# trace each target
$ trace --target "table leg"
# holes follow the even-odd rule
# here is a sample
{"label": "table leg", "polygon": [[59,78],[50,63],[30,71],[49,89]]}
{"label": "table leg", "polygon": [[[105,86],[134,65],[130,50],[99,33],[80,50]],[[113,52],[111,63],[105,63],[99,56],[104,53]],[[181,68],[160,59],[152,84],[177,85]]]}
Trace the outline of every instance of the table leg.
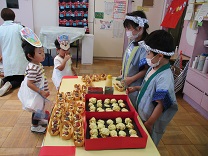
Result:
{"label": "table leg", "polygon": [[76,68],[78,64],[78,60],[79,54],[78,56],[79,48],[79,40],[77,40],[77,56],[76,60],[77,58],[76,63]]}

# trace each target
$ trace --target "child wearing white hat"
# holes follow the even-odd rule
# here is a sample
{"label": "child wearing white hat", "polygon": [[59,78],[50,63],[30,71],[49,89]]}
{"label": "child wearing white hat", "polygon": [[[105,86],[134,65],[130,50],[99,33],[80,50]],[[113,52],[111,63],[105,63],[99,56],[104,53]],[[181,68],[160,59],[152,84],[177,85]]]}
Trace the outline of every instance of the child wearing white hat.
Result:
{"label": "child wearing white hat", "polygon": [[70,76],[77,75],[75,71],[72,66],[72,62],[70,52],[70,43],[69,36],[64,34],[59,36],[58,36],[54,43],[55,44],[58,55],[54,58],[54,68],[52,76],[52,80],[57,90],[59,89],[61,82],[63,76]]}

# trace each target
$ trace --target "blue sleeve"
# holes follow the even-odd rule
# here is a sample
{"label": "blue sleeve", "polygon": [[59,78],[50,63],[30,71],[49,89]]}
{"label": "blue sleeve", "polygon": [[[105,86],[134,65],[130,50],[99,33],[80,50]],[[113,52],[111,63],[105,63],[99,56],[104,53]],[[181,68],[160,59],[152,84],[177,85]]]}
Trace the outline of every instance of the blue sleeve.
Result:
{"label": "blue sleeve", "polygon": [[164,110],[168,109],[173,103],[173,99],[172,101],[169,90],[169,87],[171,87],[170,83],[174,83],[170,81],[172,80],[168,78],[170,77],[168,76],[164,75],[162,76],[157,80],[156,85],[156,92],[154,93],[152,101],[154,101],[161,100],[163,104]]}

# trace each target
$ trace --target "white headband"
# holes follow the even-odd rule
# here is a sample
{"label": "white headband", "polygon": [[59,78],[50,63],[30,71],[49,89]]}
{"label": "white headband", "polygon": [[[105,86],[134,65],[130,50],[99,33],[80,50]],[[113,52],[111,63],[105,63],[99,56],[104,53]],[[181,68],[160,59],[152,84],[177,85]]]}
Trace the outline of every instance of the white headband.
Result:
{"label": "white headband", "polygon": [[137,43],[142,46],[148,51],[152,51],[156,53],[162,54],[167,56],[171,56],[174,55],[174,51],[170,52],[166,52],[156,49],[152,49],[150,46],[146,45],[147,44],[143,41],[141,41]]}
{"label": "white headband", "polygon": [[144,24],[149,22],[148,21],[148,20],[144,18],[133,16],[127,16],[124,18],[132,21],[138,24],[140,27],[144,27]]}

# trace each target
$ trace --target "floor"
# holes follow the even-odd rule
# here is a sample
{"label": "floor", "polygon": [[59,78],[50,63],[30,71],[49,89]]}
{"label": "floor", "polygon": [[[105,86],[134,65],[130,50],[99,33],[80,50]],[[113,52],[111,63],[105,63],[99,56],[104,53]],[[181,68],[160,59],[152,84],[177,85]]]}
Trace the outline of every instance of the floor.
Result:
{"label": "floor", "polygon": [[[166,132],[158,146],[158,150],[162,156],[208,156],[208,121],[187,103],[182,99],[182,93],[177,94],[177,98],[179,106],[179,110],[167,128]],[[4,155],[9,156],[15,155],[16,156],[37,156],[39,152],[44,135],[36,134],[30,132],[31,117],[31,113],[22,110],[20,101],[18,100],[17,95],[18,89],[15,90],[0,98],[0,156]],[[121,61],[117,60],[116,61],[110,60],[94,60],[94,65],[84,65],[78,64],[78,68],[76,68],[78,75],[97,73],[101,73],[111,74],[114,76],[118,76],[121,68]],[[50,100],[54,101],[54,98],[56,94],[55,88],[50,78],[51,78],[53,67],[45,67],[46,74],[48,78],[51,95],[50,96]]]}

